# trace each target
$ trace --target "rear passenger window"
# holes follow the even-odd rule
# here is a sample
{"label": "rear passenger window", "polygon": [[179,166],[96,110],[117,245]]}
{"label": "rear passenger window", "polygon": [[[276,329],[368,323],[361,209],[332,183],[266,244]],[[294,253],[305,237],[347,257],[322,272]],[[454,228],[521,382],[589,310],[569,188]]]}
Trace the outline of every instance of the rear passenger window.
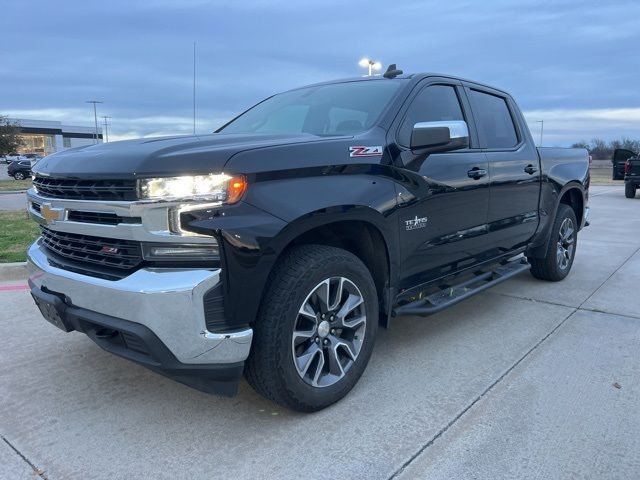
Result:
{"label": "rear passenger window", "polygon": [[434,121],[464,120],[464,118],[457,94],[453,86],[439,85],[431,85],[422,90],[414,99],[409,107],[405,118],[400,128],[398,136],[398,140],[401,145],[409,146],[413,128],[416,123]]}
{"label": "rear passenger window", "polygon": [[471,94],[474,112],[477,122],[478,129],[483,137],[486,144],[486,148],[510,148],[518,145],[518,139],[514,123],[507,104],[504,98],[475,90],[471,90]]}

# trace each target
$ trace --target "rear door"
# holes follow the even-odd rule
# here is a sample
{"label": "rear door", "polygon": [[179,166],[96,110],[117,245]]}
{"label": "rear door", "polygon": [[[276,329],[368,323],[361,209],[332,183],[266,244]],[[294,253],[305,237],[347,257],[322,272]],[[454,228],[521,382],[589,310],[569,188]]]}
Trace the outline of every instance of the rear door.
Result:
{"label": "rear door", "polygon": [[[401,288],[409,288],[432,280],[478,262],[486,248],[483,238],[487,232],[487,221],[489,194],[486,156],[478,146],[468,104],[461,85],[451,80],[432,80],[419,89],[401,116],[394,143],[400,148],[406,177],[400,184],[399,207],[399,233],[402,256],[402,271]],[[427,155],[414,152],[409,148],[411,132],[417,122],[463,120],[467,122],[471,136],[471,146],[467,149]]]}
{"label": "rear door", "polygon": [[612,160],[613,166],[612,172],[612,176],[613,180],[624,180],[625,173],[624,172],[624,165],[626,160],[636,155],[634,152],[626,149],[615,149]]}
{"label": "rear door", "polygon": [[501,92],[469,85],[466,89],[471,104],[478,131],[480,144],[487,157],[489,168],[490,196],[488,217],[489,239],[497,253],[509,251],[525,246],[536,230],[538,223],[538,206],[540,191],[540,162],[537,150],[530,136],[522,128],[523,123],[518,110],[512,99]]}

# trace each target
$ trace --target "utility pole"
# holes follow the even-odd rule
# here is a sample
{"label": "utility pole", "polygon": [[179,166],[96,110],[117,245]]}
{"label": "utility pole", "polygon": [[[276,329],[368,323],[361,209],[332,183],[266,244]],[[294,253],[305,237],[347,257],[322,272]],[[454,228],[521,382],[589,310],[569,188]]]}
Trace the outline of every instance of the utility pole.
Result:
{"label": "utility pole", "polygon": [[97,115],[96,104],[100,104],[104,103],[101,101],[92,100],[84,102],[93,104],[94,113],[95,131],[95,142],[97,145],[98,141],[98,130]]}
{"label": "utility pole", "polygon": [[106,116],[102,116],[100,117],[104,119],[105,134],[105,138],[107,143],[109,141],[108,136],[108,126],[107,119],[111,118],[113,117]]}
{"label": "utility pole", "polygon": [[193,135],[196,136],[196,41],[193,44]]}

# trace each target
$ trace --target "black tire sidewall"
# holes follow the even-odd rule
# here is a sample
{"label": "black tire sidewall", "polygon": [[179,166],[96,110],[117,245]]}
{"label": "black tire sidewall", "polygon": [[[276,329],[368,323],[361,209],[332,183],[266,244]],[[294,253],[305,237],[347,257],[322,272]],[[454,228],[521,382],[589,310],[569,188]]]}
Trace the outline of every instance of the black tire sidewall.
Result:
{"label": "black tire sidewall", "polygon": [[26,177],[21,172],[17,172],[14,176],[14,179],[17,180],[22,180]]}
{"label": "black tire sidewall", "polygon": [[625,186],[625,194],[626,198],[634,198],[636,194],[636,186],[630,183],[626,183]]}
{"label": "black tire sidewall", "polygon": [[[305,404],[321,407],[326,406],[342,398],[351,390],[366,368],[374,346],[378,323],[378,305],[376,289],[370,274],[364,265],[353,255],[353,261],[346,261],[338,255],[333,258],[329,258],[320,266],[312,269],[313,273],[304,277],[295,290],[289,296],[287,312],[283,312],[281,333],[278,337],[277,349],[280,354],[278,359],[283,387],[292,392],[298,400]],[[342,379],[332,385],[324,387],[314,387],[304,382],[295,368],[291,343],[293,329],[298,315],[298,311],[309,293],[321,282],[327,278],[340,276],[347,278],[356,285],[363,297],[367,319],[365,337],[359,354],[355,362]],[[338,252],[351,256],[348,252],[343,252]]]}

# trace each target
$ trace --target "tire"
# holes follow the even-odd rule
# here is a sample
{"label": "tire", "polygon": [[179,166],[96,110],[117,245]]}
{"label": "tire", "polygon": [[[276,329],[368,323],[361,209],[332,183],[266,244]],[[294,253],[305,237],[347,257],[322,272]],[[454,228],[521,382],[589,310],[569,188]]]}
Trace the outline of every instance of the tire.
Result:
{"label": "tire", "polygon": [[630,183],[625,183],[625,197],[628,198],[635,198],[636,192],[636,186]]}
{"label": "tire", "polygon": [[[531,266],[531,274],[536,278],[549,281],[559,281],[564,279],[570,272],[574,259],[577,246],[577,240],[578,226],[575,213],[571,207],[565,204],[560,204],[556,216],[551,232],[547,250],[545,254],[544,258],[527,258]],[[568,229],[572,229],[570,234]]]}
{"label": "tire", "polygon": [[17,180],[24,180],[25,176],[22,172],[16,172],[14,175],[14,179]]}
{"label": "tire", "polygon": [[[270,276],[267,290],[254,326],[253,347],[245,367],[245,375],[249,383],[258,393],[279,404],[296,411],[311,412],[325,408],[344,397],[358,381],[370,359],[378,326],[378,302],[376,289],[369,270],[355,255],[341,249],[318,245],[303,245],[286,252]],[[339,313],[349,311],[341,320]],[[363,301],[354,307],[359,297]]]}

